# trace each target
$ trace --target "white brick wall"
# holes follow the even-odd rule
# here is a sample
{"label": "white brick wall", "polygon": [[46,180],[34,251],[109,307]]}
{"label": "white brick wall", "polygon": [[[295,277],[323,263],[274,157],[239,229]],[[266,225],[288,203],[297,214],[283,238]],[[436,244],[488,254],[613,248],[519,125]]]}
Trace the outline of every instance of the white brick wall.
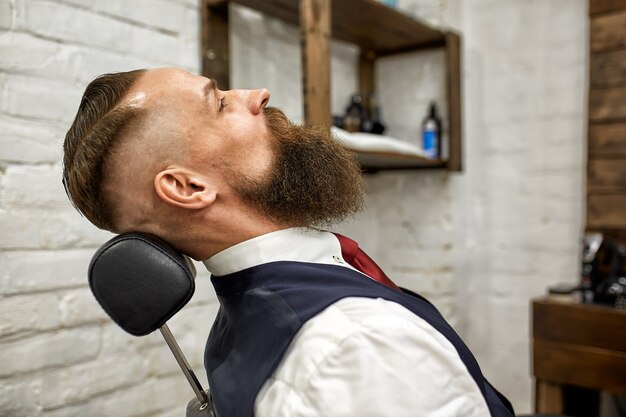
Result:
{"label": "white brick wall", "polygon": [[[86,83],[100,73],[146,67],[176,65],[194,71],[199,69],[198,9],[196,1],[150,0],[128,2],[121,0],[69,0],[65,1],[11,0],[0,3],[0,124],[0,314],[0,416],[179,416],[184,414],[185,403],[194,396],[159,334],[136,338],[126,334],[110,322],[93,298],[86,284],[86,268],[94,249],[111,236],[94,228],[70,207],[60,181],[63,137],[72,120]],[[206,273],[200,273],[196,295],[187,309],[172,321],[171,328],[206,386],[202,362],[203,348],[216,308]]]}
{"label": "white brick wall", "polygon": [[530,354],[530,300],[545,293],[548,286],[558,282],[576,282],[579,278],[579,244],[584,223],[584,201],[587,46],[587,21],[586,0],[534,1],[456,0],[447,2],[457,20],[449,22],[464,33],[465,72],[464,103],[466,174],[454,179],[454,218],[458,226],[455,274],[457,283],[458,328],[476,355],[486,375],[512,400],[518,413],[531,410],[532,392]]}
{"label": "white brick wall", "polygon": [[[456,27],[464,36],[464,120],[465,170],[461,175],[430,171],[392,172],[367,175],[367,211],[338,229],[356,239],[397,282],[427,295],[459,330],[477,356],[487,376],[511,398],[519,411],[530,410],[529,300],[554,282],[576,280],[583,206],[586,13],[583,0],[399,0],[399,7],[432,23]],[[105,317],[86,287],[86,269],[93,250],[111,235],[93,228],[70,208],[60,184],[61,144],[86,83],[102,72],[168,65],[199,71],[198,0],[0,0],[0,256],[0,416],[180,416],[192,394],[158,333],[137,339],[124,333]],[[232,84],[236,87],[269,87],[272,104],[283,108],[291,118],[302,119],[298,30],[243,8],[232,9]],[[389,132],[406,141],[415,141],[429,100],[444,99],[442,53],[429,52],[385,58],[378,66],[379,97]],[[205,386],[202,357],[208,329],[217,307],[206,273],[200,264],[195,298],[171,323],[172,330]],[[356,47],[333,42],[333,113],[341,113],[356,88]]]}

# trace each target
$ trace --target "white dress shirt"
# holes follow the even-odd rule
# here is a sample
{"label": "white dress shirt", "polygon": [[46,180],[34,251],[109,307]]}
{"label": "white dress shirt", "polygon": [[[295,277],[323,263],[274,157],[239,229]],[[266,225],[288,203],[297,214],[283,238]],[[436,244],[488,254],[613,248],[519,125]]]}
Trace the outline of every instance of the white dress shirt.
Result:
{"label": "white dress shirt", "polygon": [[[388,300],[350,297],[334,303],[304,324],[293,339],[279,366],[257,395],[254,408],[256,417],[341,417],[345,416],[374,417],[418,417],[482,417],[490,415],[487,405],[479,389],[452,344],[428,323],[399,304]],[[237,272],[253,266],[276,261],[287,261],[332,264],[354,269],[342,259],[340,242],[332,233],[303,228],[292,228],[271,233],[240,243],[217,254],[204,262],[210,272],[219,276]]]}

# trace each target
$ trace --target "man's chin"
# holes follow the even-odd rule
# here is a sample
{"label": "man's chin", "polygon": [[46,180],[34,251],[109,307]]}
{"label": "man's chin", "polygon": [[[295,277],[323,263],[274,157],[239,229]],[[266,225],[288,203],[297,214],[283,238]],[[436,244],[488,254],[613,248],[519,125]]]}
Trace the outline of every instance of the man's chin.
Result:
{"label": "man's chin", "polygon": [[266,114],[268,126],[274,136],[275,161],[266,177],[259,180],[254,180],[241,176],[235,176],[233,186],[239,193],[244,201],[279,223],[291,226],[329,226],[357,213],[363,207],[363,192],[361,172],[353,152],[347,149],[332,137],[328,129],[302,126],[291,123],[281,110],[274,108],[266,108]]}

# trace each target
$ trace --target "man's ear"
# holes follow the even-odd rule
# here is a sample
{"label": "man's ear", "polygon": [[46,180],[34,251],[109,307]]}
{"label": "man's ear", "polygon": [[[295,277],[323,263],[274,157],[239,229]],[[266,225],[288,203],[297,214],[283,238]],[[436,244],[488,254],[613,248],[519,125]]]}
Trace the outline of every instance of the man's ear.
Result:
{"label": "man's ear", "polygon": [[155,189],[158,196],[164,201],[168,203],[182,208],[193,209],[199,209],[207,207],[213,203],[217,197],[217,190],[210,183],[208,179],[201,175],[187,169],[179,167],[170,167],[156,174],[154,182]]}

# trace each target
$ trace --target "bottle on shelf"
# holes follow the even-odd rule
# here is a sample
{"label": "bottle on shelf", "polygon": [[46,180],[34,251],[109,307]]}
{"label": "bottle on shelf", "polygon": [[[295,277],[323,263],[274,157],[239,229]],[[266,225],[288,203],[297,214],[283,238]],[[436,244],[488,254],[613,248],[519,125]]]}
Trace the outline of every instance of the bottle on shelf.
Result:
{"label": "bottle on shelf", "polygon": [[365,112],[364,108],[362,104],[362,98],[359,94],[354,94],[351,99],[350,104],[346,107],[343,123],[343,129],[350,132],[357,132],[362,130],[362,127],[365,120]]}
{"label": "bottle on shelf", "polygon": [[385,129],[385,125],[381,122],[380,109],[377,102],[375,94],[371,93],[369,96],[369,119],[368,128],[366,131],[376,134],[382,134]]}
{"label": "bottle on shelf", "polygon": [[441,158],[441,143],[442,121],[438,114],[436,104],[437,103],[431,101],[428,114],[422,124],[422,146],[428,158],[433,159]]}

